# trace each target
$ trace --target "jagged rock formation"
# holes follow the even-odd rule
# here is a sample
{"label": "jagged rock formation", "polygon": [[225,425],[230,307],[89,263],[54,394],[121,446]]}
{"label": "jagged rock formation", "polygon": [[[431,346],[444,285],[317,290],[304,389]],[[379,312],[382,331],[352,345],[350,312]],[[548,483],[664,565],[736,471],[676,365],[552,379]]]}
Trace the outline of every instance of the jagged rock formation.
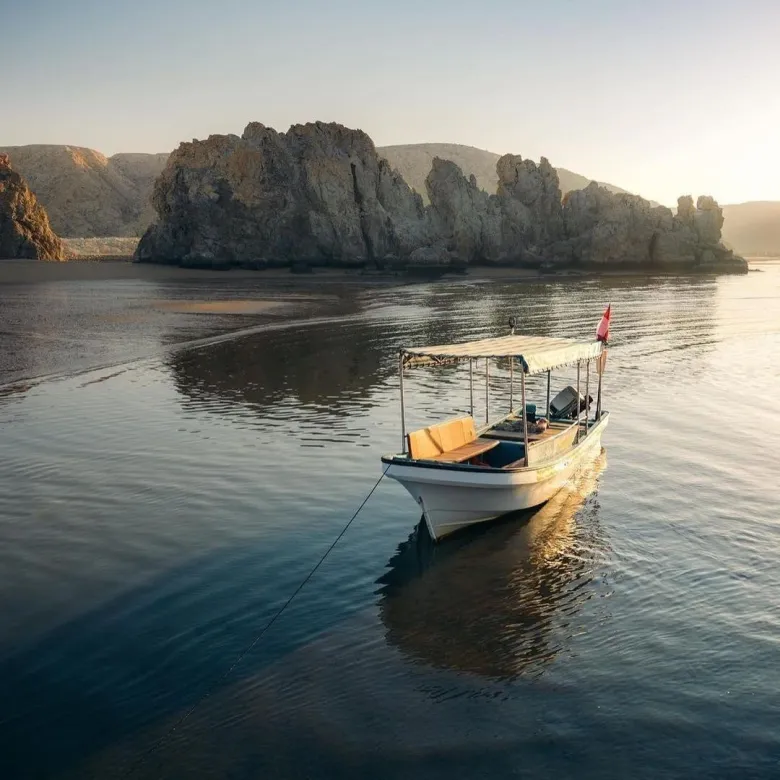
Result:
{"label": "jagged rock formation", "polygon": [[721,244],[722,211],[711,197],[701,196],[695,208],[691,196],[678,198],[678,213],[676,217],[667,207],[654,207],[647,201],[637,196],[610,193],[594,183],[587,188],[569,193],[564,200],[563,211],[567,241],[558,250],[563,256],[558,258],[589,266],[608,265],[630,267],[681,268],[705,270],[717,266],[725,269],[746,270],[746,263]]}
{"label": "jagged rock formation", "polygon": [[479,188],[474,175],[467,179],[453,162],[436,158],[425,182],[431,206],[429,211],[436,233],[445,240],[449,248],[456,256],[469,263],[487,262],[511,264],[537,263],[547,246],[563,237],[563,224],[561,212],[561,196],[556,172],[544,157],[539,165],[515,155],[505,155],[497,161],[498,189],[497,195],[489,195]]}
{"label": "jagged rock formation", "polygon": [[497,199],[480,189],[473,174],[467,180],[455,162],[435,158],[425,183],[431,205],[430,210],[434,233],[444,238],[454,254],[466,263],[475,263],[482,260],[495,262],[502,259],[502,214]]}
{"label": "jagged rock formation", "polygon": [[153,200],[159,219],[141,239],[136,255],[137,260],[212,267],[290,265],[438,265],[474,263],[497,263],[538,267],[575,264],[586,269],[605,266],[745,270],[746,264],[719,243],[723,214],[713,199],[702,196],[695,209],[690,198],[679,201],[679,217],[634,195],[612,193],[595,183],[561,197],[557,172],[544,157],[538,164],[511,154],[497,160],[497,194],[487,194],[453,162],[435,158],[425,183],[430,205],[424,208],[421,197],[379,156],[370,138],[363,132],[320,122],[294,126],[285,134],[256,123],[248,125],[242,136],[212,136],[207,140],[181,144],[155,185]]}
{"label": "jagged rock formation", "polygon": [[705,244],[717,244],[721,239],[721,233],[724,222],[722,211],[715,200],[709,196],[700,196],[697,201],[696,210],[694,214],[694,228],[700,241]]}
{"label": "jagged rock formation", "polygon": [[237,265],[248,266],[285,265],[292,259],[310,264],[357,265],[383,260],[387,256],[408,256],[413,250],[431,243],[422,201],[377,153],[372,141],[365,133],[333,124],[318,123],[294,126],[285,134],[256,123],[249,124],[241,136],[211,136],[208,140],[182,144],[173,154],[154,188],[153,202],[160,219],[144,234],[137,251],[138,260],[182,263],[186,265]]}
{"label": "jagged rock formation", "polygon": [[0,153],[0,259],[25,258],[47,260],[66,260],[66,254],[61,241],[51,230],[46,212],[38,202],[22,177],[11,168],[9,157],[5,154]]}
{"label": "jagged rock formation", "polygon": [[526,249],[539,253],[545,252],[545,247],[563,237],[563,222],[561,212],[561,193],[557,172],[543,156],[538,166],[532,160],[524,160],[518,155],[508,154],[499,159],[497,165],[498,181],[497,196],[505,213],[512,223],[521,220],[523,228],[515,233],[514,240],[527,245]]}
{"label": "jagged rock formation", "polygon": [[569,192],[561,201],[556,172],[544,157],[538,165],[518,156],[506,155],[497,162],[498,193],[490,197],[478,188],[473,176],[467,179],[454,163],[436,159],[426,182],[435,226],[451,251],[466,262],[487,262],[536,266],[575,265],[585,268],[611,267],[703,270],[718,269],[743,271],[747,265],[720,243],[720,229],[723,223],[721,210],[712,198],[703,195],[695,208],[689,195],[679,200],[677,218],[668,208],[657,206],[637,196],[611,192],[593,182],[586,189]]}
{"label": "jagged rock formation", "polygon": [[587,189],[570,192],[562,205],[569,247],[574,261],[587,265],[611,264],[648,265],[652,262],[652,246],[655,234],[672,230],[671,211],[663,207],[653,207],[644,199],[630,195],[615,195],[592,183]]}
{"label": "jagged rock formation", "polygon": [[70,146],[48,145],[0,147],[0,153],[7,153],[15,170],[23,176],[49,215],[53,229],[62,237],[140,236],[154,219],[150,198],[154,181],[165,165],[168,154],[119,154],[108,158],[93,149]]}

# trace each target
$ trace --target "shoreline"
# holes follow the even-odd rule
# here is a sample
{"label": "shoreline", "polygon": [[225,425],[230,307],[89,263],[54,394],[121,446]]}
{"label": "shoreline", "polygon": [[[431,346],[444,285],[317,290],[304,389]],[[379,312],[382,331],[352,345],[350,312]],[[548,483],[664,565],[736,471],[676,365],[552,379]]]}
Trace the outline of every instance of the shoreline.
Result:
{"label": "shoreline", "polygon": [[[314,268],[308,273],[296,273],[285,267],[260,270],[236,268],[222,269],[187,268],[175,265],[132,262],[131,258],[103,257],[78,257],[65,261],[42,261],[23,259],[0,259],[0,284],[18,284],[63,281],[202,279],[247,279],[270,282],[272,286],[308,288],[322,284],[339,284],[364,288],[415,285],[438,282],[477,281],[530,282],[564,282],[610,278],[697,278],[721,275],[734,275],[734,271],[715,268],[707,269],[597,268],[566,268],[545,272],[535,269],[500,266],[471,266],[460,272],[447,271],[439,273],[435,268],[419,269],[418,273],[377,271],[358,268]],[[780,258],[750,257],[749,263],[758,265],[776,261]]]}

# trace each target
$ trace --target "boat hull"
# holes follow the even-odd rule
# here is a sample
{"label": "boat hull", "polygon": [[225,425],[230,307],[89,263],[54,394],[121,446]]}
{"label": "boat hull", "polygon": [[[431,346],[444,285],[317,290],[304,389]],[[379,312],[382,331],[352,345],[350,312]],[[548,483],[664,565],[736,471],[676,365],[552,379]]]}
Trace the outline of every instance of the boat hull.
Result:
{"label": "boat hull", "polygon": [[388,459],[387,475],[400,482],[418,503],[432,538],[438,540],[467,527],[494,519],[509,513],[538,506],[546,502],[565,485],[583,464],[600,452],[602,434],[608,422],[608,414],[602,418],[577,445],[556,459],[538,466],[511,470],[468,468],[464,469],[429,466],[420,462],[407,464],[396,458]]}

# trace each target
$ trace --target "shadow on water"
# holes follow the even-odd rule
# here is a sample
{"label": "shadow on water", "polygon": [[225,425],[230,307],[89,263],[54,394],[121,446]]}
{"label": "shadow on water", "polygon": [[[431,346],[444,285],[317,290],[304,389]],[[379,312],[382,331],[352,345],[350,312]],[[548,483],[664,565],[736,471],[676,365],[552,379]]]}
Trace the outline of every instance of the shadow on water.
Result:
{"label": "shadow on water", "polygon": [[607,463],[604,452],[540,509],[521,512],[435,546],[422,522],[389,562],[389,569],[380,579],[380,612],[388,642],[419,663],[501,679],[514,678],[522,674],[537,674],[564,648],[567,638],[557,629],[569,622],[594,591],[586,586],[594,576],[595,563],[603,556],[607,541],[598,519],[597,482]]}
{"label": "shadow on water", "polygon": [[[289,561],[283,553],[262,555],[262,578],[258,574],[258,550],[249,548],[205,556],[140,586],[63,625],[17,653],[0,660],[0,767],[3,777],[49,776],[65,771],[114,744],[132,741],[155,724],[170,722],[206,695],[228,683],[220,677],[280,606],[280,592],[267,593],[262,583],[278,580],[300,581],[302,572],[289,573]],[[592,494],[605,464],[604,455],[538,512],[520,515],[434,547],[418,530],[399,549],[379,583],[379,612],[388,643],[413,661],[499,679],[537,672],[565,646],[568,638],[559,630],[595,592],[587,586],[607,542],[598,521],[598,504]],[[325,596],[315,598],[299,619],[285,631],[271,631],[257,650],[245,658],[228,681],[233,687],[300,649],[367,604],[334,604]],[[46,750],[38,750],[39,735],[46,735]],[[216,654],[225,661],[221,666],[209,662]]]}
{"label": "shadow on water", "polygon": [[[147,582],[58,627],[32,643],[0,659],[0,778],[47,777],[64,772],[88,756],[118,742],[129,739],[156,723],[177,716],[222,683],[222,676],[265,626],[310,567],[310,561],[291,562],[283,545],[274,548],[266,543],[262,552],[255,546],[228,548],[202,556]],[[306,613],[292,631],[268,633],[257,653],[245,659],[231,676],[234,683],[285,656],[346,616],[341,604],[325,603]],[[46,740],[45,750],[40,749],[41,738]]]}
{"label": "shadow on water", "polygon": [[[190,776],[195,777],[363,777],[370,765],[377,777],[401,777],[400,769],[424,776],[421,755],[429,767],[441,759],[420,749],[438,732],[447,732],[453,713],[443,713],[429,724],[418,698],[429,678],[424,666],[474,675],[475,679],[463,683],[471,696],[479,695],[487,682],[491,698],[507,680],[541,674],[547,664],[567,649],[580,607],[603,590],[592,585],[607,548],[606,536],[599,523],[596,487],[607,460],[603,453],[542,509],[514,516],[434,546],[420,528],[401,544],[379,581],[377,611],[362,609],[337,621],[327,614],[327,594],[315,604],[319,629],[292,646],[288,635],[284,652],[261,652],[262,663],[250,653],[238,674],[219,687],[182,729],[177,727],[179,713],[163,712],[149,731],[142,729],[104,751],[95,751],[88,764],[90,777],[108,776],[115,768],[138,762],[138,777]],[[478,739],[481,748],[460,746],[445,763],[484,762],[486,745]],[[160,734],[165,742],[152,754],[144,755],[139,747],[152,745]],[[398,650],[410,667],[399,667],[394,653],[388,655],[386,645]],[[396,741],[413,721],[420,730]],[[375,764],[377,750],[393,767]],[[385,642],[376,642],[376,631],[384,628]],[[418,702],[414,714],[405,711],[411,702]],[[387,684],[390,669],[395,682]]]}

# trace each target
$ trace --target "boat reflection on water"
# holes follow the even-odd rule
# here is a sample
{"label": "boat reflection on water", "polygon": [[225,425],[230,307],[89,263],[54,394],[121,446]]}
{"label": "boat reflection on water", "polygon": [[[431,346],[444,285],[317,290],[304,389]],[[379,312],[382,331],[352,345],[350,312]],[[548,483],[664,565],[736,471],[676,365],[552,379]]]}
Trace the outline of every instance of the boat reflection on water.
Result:
{"label": "boat reflection on water", "polygon": [[539,510],[526,510],[438,545],[431,542],[423,521],[389,562],[389,569],[380,579],[380,616],[386,628],[386,640],[409,658],[434,666],[501,679],[537,673],[566,646],[577,629],[573,620],[581,605],[596,594],[598,587],[595,570],[604,556],[606,541],[598,520],[597,482],[607,463],[604,450]]}

